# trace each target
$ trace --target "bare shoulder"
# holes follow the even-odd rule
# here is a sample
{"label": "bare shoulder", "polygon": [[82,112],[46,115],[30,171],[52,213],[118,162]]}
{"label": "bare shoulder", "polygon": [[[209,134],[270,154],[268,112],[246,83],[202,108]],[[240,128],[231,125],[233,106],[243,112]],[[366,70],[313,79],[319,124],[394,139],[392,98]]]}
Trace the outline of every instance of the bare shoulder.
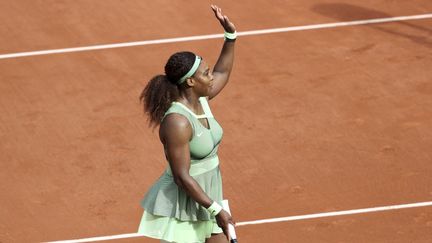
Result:
{"label": "bare shoulder", "polygon": [[192,128],[190,123],[187,118],[180,114],[174,113],[169,114],[165,117],[160,125],[160,129],[159,133],[162,143],[165,143],[167,141],[176,142],[189,141],[192,136]]}

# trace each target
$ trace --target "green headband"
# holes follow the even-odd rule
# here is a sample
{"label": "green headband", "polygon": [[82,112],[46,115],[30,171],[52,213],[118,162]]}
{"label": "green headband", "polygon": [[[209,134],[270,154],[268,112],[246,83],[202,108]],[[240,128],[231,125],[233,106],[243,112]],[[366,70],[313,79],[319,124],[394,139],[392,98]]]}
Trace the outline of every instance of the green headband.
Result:
{"label": "green headband", "polygon": [[192,77],[194,73],[195,73],[199,66],[201,62],[201,57],[197,56],[195,57],[195,61],[193,65],[189,71],[181,78],[180,79],[177,83],[179,84],[183,83],[186,79]]}

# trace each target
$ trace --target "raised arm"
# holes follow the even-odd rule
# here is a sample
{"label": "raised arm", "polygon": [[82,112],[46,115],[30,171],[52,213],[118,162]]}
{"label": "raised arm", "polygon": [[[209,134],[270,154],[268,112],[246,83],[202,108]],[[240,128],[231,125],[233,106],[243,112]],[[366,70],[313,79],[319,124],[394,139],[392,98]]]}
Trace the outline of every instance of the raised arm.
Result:
{"label": "raised arm", "polygon": [[[234,60],[234,52],[235,40],[225,40],[219,57],[214,67],[213,72],[214,81],[212,89],[208,98],[211,99],[217,95],[224,88],[228,81],[233,66]],[[222,9],[214,5],[210,5],[216,17],[224,29],[225,32],[231,33],[235,33],[236,29],[233,23],[229,20],[227,16],[222,14]]]}

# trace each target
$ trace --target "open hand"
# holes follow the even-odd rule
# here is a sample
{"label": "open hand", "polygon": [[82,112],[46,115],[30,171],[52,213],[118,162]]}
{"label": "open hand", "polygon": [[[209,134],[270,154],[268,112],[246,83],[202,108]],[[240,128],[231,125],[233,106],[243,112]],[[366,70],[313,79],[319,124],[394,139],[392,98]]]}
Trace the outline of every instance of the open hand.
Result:
{"label": "open hand", "polygon": [[229,20],[227,16],[222,14],[222,9],[215,5],[211,5],[211,7],[216,17],[219,21],[226,32],[230,33],[234,33],[236,30],[236,29],[233,23]]}

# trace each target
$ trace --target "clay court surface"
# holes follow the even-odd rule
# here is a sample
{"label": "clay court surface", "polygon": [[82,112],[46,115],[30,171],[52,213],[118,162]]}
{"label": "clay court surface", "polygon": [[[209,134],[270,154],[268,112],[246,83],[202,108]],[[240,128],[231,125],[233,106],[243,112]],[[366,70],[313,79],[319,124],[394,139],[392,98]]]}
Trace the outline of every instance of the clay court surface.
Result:
{"label": "clay court surface", "polygon": [[[238,37],[235,66],[230,82],[223,92],[211,102],[212,110],[224,129],[224,137],[220,150],[225,195],[237,222],[364,208],[432,201],[432,19],[415,20]],[[201,55],[212,65],[216,61],[222,42],[220,38],[203,40],[56,54],[0,59],[0,177],[0,242],[41,242],[136,233],[142,213],[140,200],[153,182],[160,176],[166,165],[157,133],[148,127],[138,97],[148,80],[162,71],[167,58],[176,51],[191,50]],[[243,31],[432,13],[432,0],[395,1],[391,0],[291,1],[184,1],[174,0],[152,1],[59,1],[55,0],[35,1],[14,0],[0,2],[0,54],[223,33],[209,8],[210,3],[218,4],[236,25],[239,32]],[[236,227],[240,243],[379,242],[432,242],[432,206],[407,209]],[[159,242],[147,238],[140,237],[106,241],[111,242]]]}

